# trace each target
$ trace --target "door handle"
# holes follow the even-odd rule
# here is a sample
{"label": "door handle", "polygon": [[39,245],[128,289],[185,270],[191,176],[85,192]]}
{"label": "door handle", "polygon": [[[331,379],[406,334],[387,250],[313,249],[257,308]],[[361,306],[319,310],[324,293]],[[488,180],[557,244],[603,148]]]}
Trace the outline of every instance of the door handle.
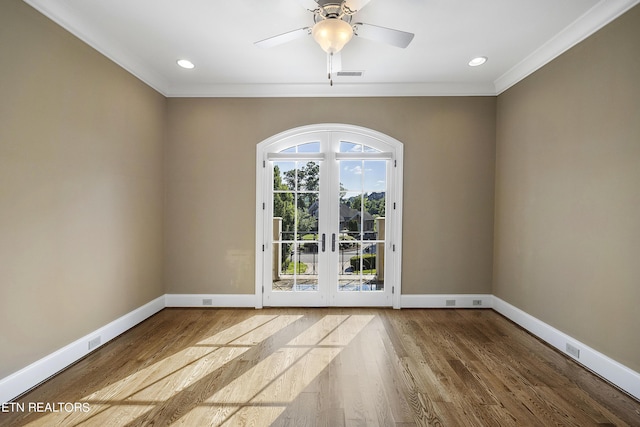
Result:
{"label": "door handle", "polygon": [[332,252],[335,252],[336,237],[335,233],[332,233]]}
{"label": "door handle", "polygon": [[322,252],[325,252],[326,242],[326,236],[323,232],[322,237],[322,241],[321,248]]}

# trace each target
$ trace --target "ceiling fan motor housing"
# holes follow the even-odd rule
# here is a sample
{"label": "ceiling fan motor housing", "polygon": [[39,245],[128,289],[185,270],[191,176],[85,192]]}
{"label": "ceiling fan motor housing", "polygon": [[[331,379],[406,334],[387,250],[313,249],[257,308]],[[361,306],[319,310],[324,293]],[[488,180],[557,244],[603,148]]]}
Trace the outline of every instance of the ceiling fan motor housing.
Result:
{"label": "ceiling fan motor housing", "polygon": [[324,2],[326,3],[319,2],[319,8],[314,11],[314,22],[317,23],[324,20],[329,19],[337,19],[342,20],[350,24],[352,18],[353,12],[346,6],[344,1],[340,2],[330,1]]}

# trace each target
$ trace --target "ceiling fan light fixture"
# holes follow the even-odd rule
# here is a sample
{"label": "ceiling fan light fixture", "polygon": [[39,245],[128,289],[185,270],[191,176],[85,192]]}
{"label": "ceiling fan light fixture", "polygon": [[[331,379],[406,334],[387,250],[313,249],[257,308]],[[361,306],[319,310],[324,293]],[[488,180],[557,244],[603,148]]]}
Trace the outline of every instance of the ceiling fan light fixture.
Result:
{"label": "ceiling fan light fixture", "polygon": [[337,18],[328,18],[316,23],[312,29],[312,35],[314,39],[324,51],[330,54],[338,52],[350,41],[353,36],[353,29],[349,23]]}

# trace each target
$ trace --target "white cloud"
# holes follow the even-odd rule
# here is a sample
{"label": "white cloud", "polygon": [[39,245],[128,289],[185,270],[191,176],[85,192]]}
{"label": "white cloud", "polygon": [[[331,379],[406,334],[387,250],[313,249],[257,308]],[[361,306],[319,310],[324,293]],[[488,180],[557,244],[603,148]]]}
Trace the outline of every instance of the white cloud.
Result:
{"label": "white cloud", "polygon": [[359,165],[357,165],[352,168],[348,171],[356,175],[362,175],[363,171],[362,172],[362,167]]}

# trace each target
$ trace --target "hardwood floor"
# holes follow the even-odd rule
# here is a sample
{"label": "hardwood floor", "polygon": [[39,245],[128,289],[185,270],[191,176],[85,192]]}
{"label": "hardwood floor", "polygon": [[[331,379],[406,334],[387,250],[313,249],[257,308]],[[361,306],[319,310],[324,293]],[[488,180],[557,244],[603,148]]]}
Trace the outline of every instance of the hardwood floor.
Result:
{"label": "hardwood floor", "polygon": [[139,426],[143,425],[238,426],[415,426],[419,425],[456,426],[640,425],[640,403],[607,384],[491,310],[388,309],[165,309],[14,402],[15,409],[25,408],[24,412],[0,413],[0,426]]}

